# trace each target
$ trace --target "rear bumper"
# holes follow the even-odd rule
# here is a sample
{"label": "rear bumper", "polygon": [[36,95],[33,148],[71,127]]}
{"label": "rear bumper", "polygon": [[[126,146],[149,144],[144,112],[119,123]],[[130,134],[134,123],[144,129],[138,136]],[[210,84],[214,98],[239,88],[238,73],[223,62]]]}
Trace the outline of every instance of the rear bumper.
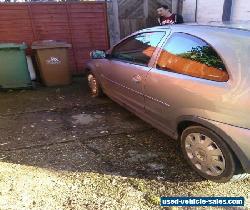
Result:
{"label": "rear bumper", "polygon": [[[225,140],[234,152],[236,156],[237,156],[241,163],[245,172],[250,173],[250,130],[248,129],[238,127],[210,120],[206,119],[209,123],[209,124],[213,124],[213,128],[217,128],[216,129],[212,129]],[[201,119],[205,120],[202,118],[201,118]]]}

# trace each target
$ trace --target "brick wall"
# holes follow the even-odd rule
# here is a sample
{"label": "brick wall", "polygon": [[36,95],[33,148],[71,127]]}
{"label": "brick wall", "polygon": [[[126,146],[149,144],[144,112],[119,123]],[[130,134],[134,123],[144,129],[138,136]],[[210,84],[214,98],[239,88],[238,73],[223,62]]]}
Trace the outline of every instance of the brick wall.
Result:
{"label": "brick wall", "polygon": [[[197,21],[199,22],[220,21],[222,20],[223,8],[224,0],[198,0],[197,17]],[[233,0],[231,20],[233,21],[242,20],[250,20],[250,7],[249,0]],[[183,15],[185,22],[194,22],[195,20],[195,16],[196,0],[183,0]]]}
{"label": "brick wall", "polygon": [[[198,1],[197,16],[197,21],[200,22],[219,21],[221,21],[221,19],[223,11],[223,6],[224,0],[208,0],[210,1],[204,0],[200,0]],[[183,16],[186,22],[194,22],[195,18],[195,12],[196,4],[196,0],[184,0],[183,3]]]}
{"label": "brick wall", "polygon": [[250,20],[250,4],[249,0],[234,0],[233,3],[232,14],[231,19],[235,21],[240,20]]}
{"label": "brick wall", "polygon": [[183,5],[182,14],[185,22],[195,22],[195,14],[196,4],[196,0],[184,0],[183,3]]}

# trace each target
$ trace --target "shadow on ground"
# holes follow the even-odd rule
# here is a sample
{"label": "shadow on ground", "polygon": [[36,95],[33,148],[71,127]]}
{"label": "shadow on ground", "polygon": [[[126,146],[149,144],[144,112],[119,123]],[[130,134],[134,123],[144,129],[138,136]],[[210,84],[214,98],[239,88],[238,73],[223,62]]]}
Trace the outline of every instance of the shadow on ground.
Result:
{"label": "shadow on ground", "polygon": [[38,88],[38,90],[28,91],[13,91],[1,94],[0,98],[1,102],[0,115],[0,129],[1,133],[0,140],[1,161],[41,167],[49,169],[58,170],[90,172],[95,172],[103,174],[112,174],[122,176],[161,180],[175,182],[192,182],[203,180],[191,170],[183,159],[177,142],[171,139],[142,121],[132,114],[107,98],[95,99],[91,98],[86,89],[86,84],[78,78],[72,87],[65,88]]}
{"label": "shadow on ground", "polygon": [[[218,184],[203,180],[189,168],[182,156],[178,143],[150,126],[106,97],[100,98],[91,98],[87,90],[86,81],[81,78],[76,78],[73,84],[67,87],[49,88],[40,87],[35,90],[0,92],[0,209],[72,209],[107,210],[113,209],[140,210],[155,210],[159,209],[160,196],[244,196],[249,203],[249,179],[235,183]],[[208,209],[200,207],[198,209]]]}

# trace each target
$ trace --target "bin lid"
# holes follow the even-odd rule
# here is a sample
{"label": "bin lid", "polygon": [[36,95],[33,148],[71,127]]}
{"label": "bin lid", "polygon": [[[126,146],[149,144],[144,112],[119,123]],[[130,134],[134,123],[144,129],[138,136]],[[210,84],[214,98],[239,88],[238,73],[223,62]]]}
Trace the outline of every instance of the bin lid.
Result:
{"label": "bin lid", "polygon": [[10,43],[0,43],[0,50],[9,49],[16,48],[22,50],[27,48],[27,45],[23,43],[24,44]]}
{"label": "bin lid", "polygon": [[44,49],[59,48],[71,48],[72,46],[72,45],[65,42],[52,40],[44,40],[42,41],[36,41],[32,43],[32,47],[30,48],[35,49]]}

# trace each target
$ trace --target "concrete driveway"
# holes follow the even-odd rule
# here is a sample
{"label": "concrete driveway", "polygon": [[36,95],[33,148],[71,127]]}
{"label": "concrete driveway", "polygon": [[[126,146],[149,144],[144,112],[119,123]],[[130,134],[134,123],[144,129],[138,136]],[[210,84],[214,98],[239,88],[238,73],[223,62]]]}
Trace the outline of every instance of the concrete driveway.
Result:
{"label": "concrete driveway", "polygon": [[250,179],[234,183],[218,184],[203,180],[189,168],[182,156],[177,142],[171,139],[142,121],[106,97],[97,99],[91,98],[87,91],[86,81],[81,78],[76,78],[72,86],[60,88],[51,88],[39,87],[35,90],[0,92],[0,209],[87,209],[91,210],[118,209],[129,209],[133,210],[140,209],[159,209],[159,196],[244,196],[250,208]]}

